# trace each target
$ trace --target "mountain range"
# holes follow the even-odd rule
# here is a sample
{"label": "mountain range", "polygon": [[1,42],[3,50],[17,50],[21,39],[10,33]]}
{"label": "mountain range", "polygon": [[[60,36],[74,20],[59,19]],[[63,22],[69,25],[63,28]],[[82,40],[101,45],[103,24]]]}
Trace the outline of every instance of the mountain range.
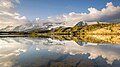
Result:
{"label": "mountain range", "polygon": [[[51,30],[51,29],[57,29],[61,27],[65,28],[65,27],[69,27],[69,25],[70,23],[64,23],[64,22],[39,22],[39,20],[35,20],[31,22],[25,23],[24,24],[19,24],[19,25],[10,25],[9,24],[0,28],[0,31],[33,31],[33,30]],[[76,25],[74,24],[73,25],[75,25],[75,26],[85,26],[88,25],[88,24],[82,21],[78,22]],[[71,25],[72,25],[72,24]]]}

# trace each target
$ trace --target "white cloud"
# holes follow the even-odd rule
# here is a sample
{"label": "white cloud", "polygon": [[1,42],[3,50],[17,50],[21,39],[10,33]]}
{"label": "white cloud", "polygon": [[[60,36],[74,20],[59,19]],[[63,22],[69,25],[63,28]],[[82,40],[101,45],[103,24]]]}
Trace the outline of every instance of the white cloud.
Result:
{"label": "white cloud", "polygon": [[[0,26],[1,28],[7,26],[7,25],[14,26],[24,24],[27,22],[28,22],[25,16],[22,16],[18,13],[17,12],[15,8],[15,4],[14,6],[15,3],[18,4],[21,2],[18,0],[0,0]],[[14,3],[14,4],[13,5],[13,3]]]}
{"label": "white cloud", "polygon": [[62,22],[66,22],[66,24],[70,24],[73,25],[80,21],[93,21],[91,22],[95,21],[108,22],[120,22],[120,6],[115,6],[111,3],[113,2],[110,2],[106,4],[106,8],[100,9],[102,10],[97,10],[97,9],[92,7],[88,8],[89,13],[78,13],[72,12],[68,14],[66,14],[59,16],[49,17],[48,20],[51,21],[55,22],[56,21]]}
{"label": "white cloud", "polygon": [[19,5],[20,1],[20,0],[16,0],[16,1]]}

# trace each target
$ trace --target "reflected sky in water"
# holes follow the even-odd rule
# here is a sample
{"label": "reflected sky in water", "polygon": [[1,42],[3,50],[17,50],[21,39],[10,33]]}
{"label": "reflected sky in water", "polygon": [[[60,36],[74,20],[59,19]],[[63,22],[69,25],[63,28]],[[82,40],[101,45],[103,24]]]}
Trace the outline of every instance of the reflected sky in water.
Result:
{"label": "reflected sky in water", "polygon": [[99,44],[83,42],[76,42],[72,40],[64,40],[62,41],[54,39],[48,38],[37,38],[21,37],[18,37],[14,38],[0,38],[0,66],[3,67],[39,67],[59,67],[57,66],[64,67],[116,67],[120,66],[120,45],[106,44]]}

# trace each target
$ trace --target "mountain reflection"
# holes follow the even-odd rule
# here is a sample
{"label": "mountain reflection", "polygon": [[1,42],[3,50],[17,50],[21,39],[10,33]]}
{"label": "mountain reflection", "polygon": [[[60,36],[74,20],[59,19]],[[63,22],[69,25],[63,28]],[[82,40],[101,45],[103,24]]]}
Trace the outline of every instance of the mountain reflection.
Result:
{"label": "mountain reflection", "polygon": [[59,66],[64,67],[89,67],[87,66],[92,67],[116,67],[120,65],[120,46],[116,44],[117,45],[109,44],[98,44],[86,42],[81,42],[73,40],[59,40],[48,38],[39,38],[21,37],[17,37],[15,38],[0,38],[0,66],[3,67],[23,67],[30,66],[37,67],[35,66],[46,67],[55,67]]}

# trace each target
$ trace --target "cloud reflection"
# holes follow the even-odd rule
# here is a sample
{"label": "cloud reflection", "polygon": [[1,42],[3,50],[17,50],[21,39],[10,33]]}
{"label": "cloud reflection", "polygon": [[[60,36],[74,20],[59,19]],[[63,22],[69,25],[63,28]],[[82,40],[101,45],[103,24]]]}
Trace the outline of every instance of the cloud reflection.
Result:
{"label": "cloud reflection", "polygon": [[[0,66],[4,67],[6,66],[10,66],[10,67],[16,63],[14,62],[17,62],[18,57],[22,56],[23,52],[25,54],[29,53],[28,52],[31,48],[35,48],[34,51],[31,51],[31,53],[33,52],[34,54],[34,52],[46,50],[51,53],[51,52],[53,53],[64,54],[62,55],[66,54],[74,56],[79,55],[85,55],[89,54],[90,55],[86,58],[93,60],[91,59],[98,59],[96,58],[101,57],[108,63],[106,64],[111,64],[115,61],[118,60],[119,62],[120,58],[120,46],[118,45],[105,45],[107,44],[98,45],[96,44],[92,45],[92,43],[84,43],[84,46],[81,46],[79,45],[75,42],[71,40],[72,41],[65,41],[53,40],[49,38],[0,38]],[[47,55],[48,59],[50,58]],[[48,63],[47,61],[44,63]],[[39,59],[41,57],[40,55]],[[53,59],[52,57],[51,59]],[[59,55],[58,56],[59,58]]]}

